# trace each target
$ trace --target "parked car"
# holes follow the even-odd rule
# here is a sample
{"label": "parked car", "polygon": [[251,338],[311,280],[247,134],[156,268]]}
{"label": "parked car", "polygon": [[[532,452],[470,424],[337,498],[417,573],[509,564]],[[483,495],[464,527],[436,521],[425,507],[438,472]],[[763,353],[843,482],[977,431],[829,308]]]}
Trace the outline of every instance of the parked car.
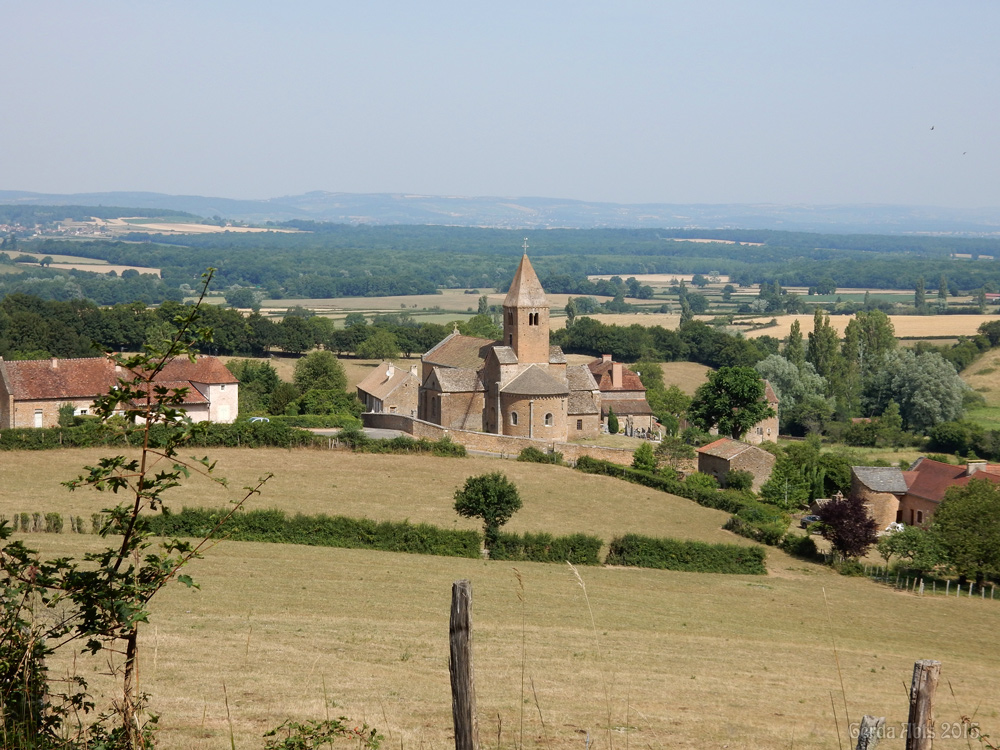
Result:
{"label": "parked car", "polygon": [[811,525],[821,520],[818,515],[807,515],[802,518],[800,522],[800,527],[804,529],[808,529]]}
{"label": "parked car", "polygon": [[269,423],[269,418],[257,416],[258,417],[253,417],[248,420],[251,423]]}

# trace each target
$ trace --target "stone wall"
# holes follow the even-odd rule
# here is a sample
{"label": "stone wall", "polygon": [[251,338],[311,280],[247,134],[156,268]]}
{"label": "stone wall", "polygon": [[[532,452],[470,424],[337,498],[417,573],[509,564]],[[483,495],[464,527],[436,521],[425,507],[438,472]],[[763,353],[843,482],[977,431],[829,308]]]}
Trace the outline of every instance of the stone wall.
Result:
{"label": "stone wall", "polygon": [[890,523],[897,521],[897,514],[900,508],[900,498],[892,493],[873,491],[862,483],[856,477],[852,475],[851,495],[861,498],[870,515],[875,519],[879,530],[884,530]]}
{"label": "stone wall", "polygon": [[446,437],[465,446],[468,450],[486,452],[515,457],[526,447],[533,447],[546,453],[554,451],[561,452],[567,462],[575,463],[582,455],[624,465],[631,465],[633,458],[633,450],[583,445],[573,443],[508,436],[465,430],[450,430],[435,424],[403,415],[386,413],[366,413],[361,416],[365,427],[398,430],[419,439],[436,440]]}

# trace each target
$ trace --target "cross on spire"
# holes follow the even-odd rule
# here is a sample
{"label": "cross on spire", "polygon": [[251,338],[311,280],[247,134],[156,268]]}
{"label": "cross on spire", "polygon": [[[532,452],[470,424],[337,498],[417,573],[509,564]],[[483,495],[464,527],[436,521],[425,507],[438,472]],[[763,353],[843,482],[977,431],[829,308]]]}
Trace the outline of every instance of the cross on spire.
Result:
{"label": "cross on spire", "polygon": [[523,249],[525,254],[527,253],[528,245],[528,239],[524,237]]}

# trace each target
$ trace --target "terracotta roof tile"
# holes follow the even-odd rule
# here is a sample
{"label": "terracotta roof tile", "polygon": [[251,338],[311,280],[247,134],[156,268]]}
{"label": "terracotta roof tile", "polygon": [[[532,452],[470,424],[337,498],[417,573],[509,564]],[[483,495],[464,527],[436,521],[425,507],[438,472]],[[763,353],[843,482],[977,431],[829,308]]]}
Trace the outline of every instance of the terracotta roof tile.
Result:
{"label": "terracotta roof tile", "polygon": [[645,388],[637,374],[626,367],[622,364],[622,383],[619,387],[612,386],[612,370],[614,363],[599,359],[587,364],[602,392],[607,391],[636,391],[645,392]]}
{"label": "terracotta roof tile", "polygon": [[393,374],[388,376],[388,363],[381,363],[357,385],[357,389],[369,394],[378,399],[384,401],[392,392],[412,378],[416,382],[416,377],[406,368],[397,367],[393,366]]}
{"label": "terracotta roof tile", "polygon": [[423,361],[433,365],[458,368],[463,367],[477,369],[482,365],[491,348],[498,343],[491,340],[452,333],[424,355]]}
{"label": "terracotta roof tile", "polygon": [[612,408],[617,416],[625,416],[629,415],[636,416],[642,415],[644,416],[653,414],[651,408],[645,399],[604,399],[601,406],[602,412],[606,417]]}
{"label": "terracotta roof tile", "polygon": [[13,397],[17,400],[47,400],[63,398],[90,398],[106,393],[116,381],[115,366],[108,358],[95,358],[30,360],[32,361],[4,361],[2,365]]}

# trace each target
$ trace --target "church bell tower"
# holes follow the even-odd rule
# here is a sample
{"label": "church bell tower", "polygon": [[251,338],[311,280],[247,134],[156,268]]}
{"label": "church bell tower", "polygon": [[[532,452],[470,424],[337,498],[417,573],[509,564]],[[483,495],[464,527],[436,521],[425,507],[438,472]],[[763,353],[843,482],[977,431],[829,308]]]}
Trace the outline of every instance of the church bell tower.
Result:
{"label": "church bell tower", "polygon": [[520,364],[548,364],[550,356],[549,343],[549,306],[540,282],[527,256],[527,239],[525,238],[523,255],[503,305],[504,327],[504,337],[503,344],[512,348]]}

